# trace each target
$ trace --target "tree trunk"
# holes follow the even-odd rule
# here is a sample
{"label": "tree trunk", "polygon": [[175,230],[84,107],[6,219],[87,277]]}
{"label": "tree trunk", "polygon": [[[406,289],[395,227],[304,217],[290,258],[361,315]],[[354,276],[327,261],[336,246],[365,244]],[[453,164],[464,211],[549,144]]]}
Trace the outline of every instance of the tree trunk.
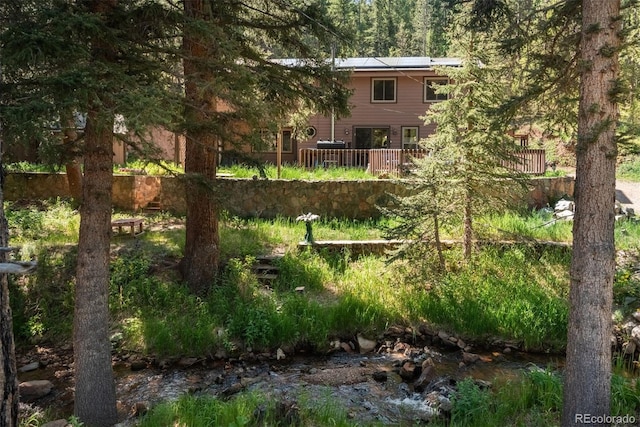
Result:
{"label": "tree trunk", "polygon": [[80,210],[81,218],[78,251],[75,300],[74,327],[75,401],[74,413],[86,426],[110,426],[117,422],[115,389],[111,361],[111,345],[108,332],[109,318],[108,304],[109,282],[109,260],[111,229],[112,153],[112,122],[100,116],[95,111],[89,113],[85,133],[85,176],[83,188],[83,203]]}
{"label": "tree trunk", "polygon": [[[211,90],[203,89],[214,77],[202,64],[208,56],[213,54],[213,47],[186,28],[183,40],[185,55],[184,65],[186,102],[185,115],[187,121],[185,167],[189,188],[186,194],[187,213],[186,218],[186,238],[184,258],[181,262],[181,271],[192,292],[200,295],[205,294],[214,282],[217,274],[219,254],[218,206],[213,189],[216,177],[217,161],[217,139],[203,124],[211,120],[211,113],[215,111],[215,97]],[[187,19],[206,20],[211,18],[204,0],[185,0],[184,5]]]}
{"label": "tree trunk", "polygon": [[[65,163],[65,167],[69,192],[75,204],[78,206],[82,203],[82,172],[80,163],[74,154],[72,154],[71,160],[69,160]],[[75,126],[75,122],[72,116],[65,120],[65,126],[63,136],[63,145],[73,153],[76,151],[73,145],[76,143],[78,136]]]}
{"label": "tree trunk", "polygon": [[[14,341],[13,335],[12,312],[10,306],[9,293],[7,275],[3,273],[0,277],[0,350],[0,386],[2,393],[2,401],[0,405],[0,427],[13,427],[18,425],[18,404],[19,400]],[[3,192],[4,175],[2,170],[1,153],[0,154],[0,247],[8,247],[8,227],[3,206],[4,199]],[[0,250],[0,262],[6,262],[6,252]]]}
{"label": "tree trunk", "polygon": [[[11,309],[7,275],[3,273],[0,277],[0,387],[2,394],[2,401],[0,405],[0,427],[13,427],[18,425],[19,393],[13,332],[12,313]],[[4,167],[2,161],[2,154],[4,150],[2,125],[0,123],[0,247],[9,247],[8,225],[4,209]],[[7,256],[3,250],[0,254],[0,262],[6,262]],[[2,76],[2,71],[0,67],[0,81]]]}
{"label": "tree trunk", "polygon": [[573,254],[571,270],[570,304],[562,426],[584,424],[586,416],[610,416],[612,308],[612,289],[615,270],[614,219],[616,149],[615,130],[618,114],[616,102],[608,96],[618,75],[619,22],[620,0],[583,0],[583,9],[581,57],[583,68],[581,77],[575,197],[576,210],[573,228]]}
{"label": "tree trunk", "polygon": [[467,262],[471,260],[473,243],[473,215],[471,190],[469,187],[465,187],[464,200],[463,237],[463,248],[464,258]]}
{"label": "tree trunk", "polygon": [[[75,297],[74,326],[74,348],[75,390],[74,413],[86,426],[93,427],[111,426],[117,422],[115,384],[113,376],[109,332],[109,273],[113,168],[113,129],[114,117],[110,109],[110,93],[98,93],[95,98],[89,100],[87,119],[85,130],[83,200],[80,210],[81,219],[79,237]],[[113,47],[101,40],[92,40],[94,60],[101,63],[115,61]],[[89,7],[93,13],[107,15],[116,4],[118,0],[89,0]]]}

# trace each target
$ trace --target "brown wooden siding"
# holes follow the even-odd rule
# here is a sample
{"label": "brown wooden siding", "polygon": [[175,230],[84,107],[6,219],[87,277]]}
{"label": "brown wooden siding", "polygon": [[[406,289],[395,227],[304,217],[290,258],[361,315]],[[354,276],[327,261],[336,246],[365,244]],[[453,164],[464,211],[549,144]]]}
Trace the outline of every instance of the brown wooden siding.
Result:
{"label": "brown wooden siding", "polygon": [[[435,124],[425,125],[422,117],[433,103],[424,103],[423,77],[433,77],[437,75],[432,71],[400,71],[389,70],[372,72],[354,72],[349,87],[355,91],[350,99],[351,111],[351,116],[335,120],[335,140],[345,140],[346,148],[355,148],[354,141],[354,127],[371,127],[390,128],[390,143],[388,148],[401,148],[402,141],[401,128],[408,126],[417,126],[419,130],[419,138],[424,138],[431,134],[435,131]],[[371,103],[371,78],[397,78],[397,98],[395,103]],[[331,140],[331,120],[329,116],[316,115],[310,119],[310,124],[318,130],[316,136],[298,144],[300,148],[315,148],[318,140]]]}

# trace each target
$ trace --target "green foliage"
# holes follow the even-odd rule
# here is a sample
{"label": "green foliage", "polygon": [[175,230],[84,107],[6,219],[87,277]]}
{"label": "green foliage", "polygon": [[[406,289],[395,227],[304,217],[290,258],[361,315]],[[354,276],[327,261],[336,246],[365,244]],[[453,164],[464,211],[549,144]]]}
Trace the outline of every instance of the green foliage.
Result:
{"label": "green foliage", "polygon": [[617,169],[616,175],[618,179],[629,180],[629,181],[640,182],[640,157],[636,156],[630,156],[632,157],[625,158],[622,162],[618,164]]}
{"label": "green foliage", "polygon": [[611,379],[612,383],[611,388],[611,414],[615,416],[622,416],[632,414],[637,414],[640,409],[640,386],[637,381],[633,381],[620,374],[613,374]]}
{"label": "green foliage", "polygon": [[[297,401],[285,402],[278,402],[271,397],[256,393],[243,393],[227,401],[205,396],[199,397],[187,395],[181,397],[175,402],[163,403],[155,407],[140,420],[140,427],[150,427],[170,425],[178,425],[187,427],[206,426],[231,426],[235,427],[263,425],[268,426],[291,425],[306,425],[336,427],[341,427],[361,425],[350,420],[340,403],[330,398],[318,400],[312,400],[303,395],[299,396]],[[283,407],[295,405],[295,410],[287,414]]]}
{"label": "green foliage", "polygon": [[33,254],[38,261],[38,266],[36,274],[24,277],[21,281],[11,282],[11,302],[14,315],[14,332],[17,341],[36,342],[46,340],[69,339],[71,334],[74,297],[74,279],[76,256],[75,248],[69,247],[63,247],[53,250],[49,247],[41,247]]}
{"label": "green foliage", "polygon": [[561,248],[555,249],[547,248],[540,252],[533,248],[523,246],[503,249],[488,248],[481,251],[469,266],[449,273],[423,298],[416,298],[414,310],[419,310],[430,322],[445,325],[458,332],[474,336],[497,335],[522,341],[527,348],[562,347],[566,336],[568,309],[567,305],[569,252]]}
{"label": "green foliage", "polygon": [[[336,180],[340,179],[353,180],[368,180],[377,179],[374,175],[367,173],[364,169],[356,168],[349,168],[335,167],[307,169],[294,165],[283,165],[281,171],[281,179],[298,180]],[[234,165],[229,167],[222,167],[218,169],[219,173],[224,174],[229,174],[236,178],[247,178],[260,177],[260,171],[255,167],[251,167],[243,165]],[[267,164],[264,168],[267,177],[273,179],[277,179],[277,169],[275,165]]]}
{"label": "green foliage", "polygon": [[23,162],[10,163],[4,165],[5,172],[9,173],[32,172],[42,172],[49,173],[62,172],[63,168],[59,165],[43,164],[39,164],[22,161]]}
{"label": "green foliage", "polygon": [[[238,346],[271,347],[284,344],[310,344],[322,349],[332,336],[367,331],[374,333],[389,324],[428,321],[464,334],[499,335],[523,341],[531,347],[561,343],[566,325],[566,297],[568,254],[561,248],[552,249],[524,243],[520,246],[482,250],[476,261],[467,267],[458,267],[460,254],[456,248],[445,251],[451,269],[438,276],[425,271],[416,276],[413,262],[400,260],[389,264],[385,259],[373,256],[354,258],[347,252],[335,254],[299,251],[295,247],[304,234],[304,225],[282,218],[274,220],[245,220],[226,218],[221,224],[223,260],[226,266],[219,282],[205,298],[195,298],[179,281],[177,270],[166,267],[175,264],[184,243],[184,231],[161,227],[162,221],[174,223],[182,220],[162,216],[146,218],[158,225],[158,231],[148,230],[136,239],[118,238],[111,262],[110,308],[118,330],[124,335],[123,347],[160,354],[207,354],[221,347],[233,348]],[[47,241],[45,227],[44,236],[30,251],[39,261],[39,273],[19,282],[12,282],[15,325],[19,341],[70,336],[75,258],[72,246],[58,247]],[[483,218],[481,230],[502,229],[486,235],[492,238],[517,234],[540,239],[564,238],[565,225],[557,225],[563,232],[554,231],[553,227],[536,227],[545,220],[533,214],[523,219],[513,214]],[[313,230],[321,239],[375,239],[380,237],[381,228],[394,221],[357,221],[319,220]],[[268,287],[260,283],[251,269],[254,257],[271,251],[276,247],[287,248],[285,256],[276,263],[280,275]],[[47,211],[26,209],[27,213],[14,212],[15,217],[56,212],[59,217],[51,223],[76,222],[78,213],[66,209],[61,202]],[[28,221],[14,222],[15,234],[23,233]],[[621,276],[619,281],[622,294],[632,292]],[[72,243],[77,237],[68,234],[65,243]],[[304,294],[293,291],[302,285]]]}
{"label": "green foliage", "polygon": [[33,243],[44,239],[51,244],[71,242],[77,240],[79,227],[79,218],[78,213],[69,202],[62,200],[51,200],[25,206],[18,203],[5,202],[5,214],[8,220],[10,239],[14,244],[23,245],[22,257],[29,258],[32,254],[28,252],[33,249]]}
{"label": "green foliage", "polygon": [[[408,239],[418,244],[424,241],[434,242],[436,251],[440,251],[440,228],[457,221],[463,224],[464,255],[468,260],[471,256],[474,222],[478,215],[491,209],[495,210],[509,203],[508,195],[524,191],[523,187],[518,188],[519,174],[504,165],[517,162],[516,147],[507,135],[509,122],[492,114],[504,89],[504,82],[508,79],[494,63],[500,61],[495,54],[495,44],[478,32],[468,31],[465,25],[468,15],[461,13],[456,20],[456,46],[463,59],[463,67],[439,71],[450,78],[450,82],[436,89],[438,93],[447,95],[447,100],[432,104],[425,115],[425,122],[437,125],[438,131],[420,143],[429,151],[429,156],[415,161],[417,169],[412,178],[417,181],[412,195],[398,200],[392,212],[400,218],[400,224],[391,231],[390,235],[397,238]],[[444,268],[442,255],[438,253],[440,269]]]}
{"label": "green foliage", "polygon": [[453,407],[451,413],[451,420],[453,424],[461,426],[482,425],[481,423],[488,423],[484,425],[492,425],[489,417],[492,407],[492,397],[489,391],[481,389],[478,384],[473,381],[473,379],[468,378],[458,383],[458,389],[455,397],[453,400]]}
{"label": "green foliage", "polygon": [[171,162],[163,161],[157,161],[157,162],[141,160],[135,160],[127,159],[127,163],[124,165],[114,165],[114,174],[150,175],[154,176],[173,175],[182,174],[184,171],[182,167]]}
{"label": "green foliage", "polygon": [[[3,71],[0,82],[0,117],[6,142],[12,144],[37,142],[44,162],[62,164],[81,153],[83,145],[74,140],[62,145],[59,136],[52,136],[52,129],[75,129],[78,115],[88,112],[91,101],[100,106],[99,116],[111,118],[105,126],[113,127],[113,117],[116,113],[124,116],[129,134],[120,136],[139,151],[151,157],[158,153],[146,139],[144,133],[149,125],[169,125],[179,113],[180,104],[171,81],[171,67],[175,64],[170,47],[177,47],[172,41],[175,36],[177,20],[176,11],[163,7],[161,3],[142,1],[116,3],[99,13],[79,2],[27,1],[1,5],[0,16],[4,24],[0,29],[0,47],[3,59]],[[97,40],[107,40],[111,50],[119,55],[119,60],[94,47]],[[138,25],[142,18],[147,25]]]}

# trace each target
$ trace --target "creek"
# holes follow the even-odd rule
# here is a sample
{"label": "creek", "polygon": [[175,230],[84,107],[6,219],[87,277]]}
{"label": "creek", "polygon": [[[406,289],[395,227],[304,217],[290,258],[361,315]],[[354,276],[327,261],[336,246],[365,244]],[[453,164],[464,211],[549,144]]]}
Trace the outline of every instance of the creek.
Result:
{"label": "creek", "polygon": [[[137,414],[158,403],[173,400],[186,393],[227,398],[242,391],[254,391],[269,396],[277,401],[292,404],[302,400],[316,403],[327,402],[332,405],[341,405],[354,421],[392,424],[420,420],[427,421],[441,410],[445,411],[457,381],[469,377],[487,386],[494,381],[515,378],[527,369],[558,369],[563,367],[563,356],[525,353],[517,351],[473,353],[475,359],[471,362],[462,350],[435,346],[417,347],[402,343],[397,343],[387,346],[381,346],[377,353],[361,354],[339,350],[327,355],[310,355],[300,354],[277,360],[275,354],[231,359],[182,359],[160,367],[158,361],[150,360],[146,363],[117,360],[114,365],[119,413],[122,426],[134,426]],[[53,392],[30,403],[33,407],[46,408],[58,417],[67,419],[73,412],[72,366],[69,353],[52,357],[45,367],[19,375],[20,381],[47,379],[54,383]],[[433,361],[429,382],[418,388],[418,377],[426,359]],[[418,367],[416,374],[407,373],[405,368],[412,364]]]}

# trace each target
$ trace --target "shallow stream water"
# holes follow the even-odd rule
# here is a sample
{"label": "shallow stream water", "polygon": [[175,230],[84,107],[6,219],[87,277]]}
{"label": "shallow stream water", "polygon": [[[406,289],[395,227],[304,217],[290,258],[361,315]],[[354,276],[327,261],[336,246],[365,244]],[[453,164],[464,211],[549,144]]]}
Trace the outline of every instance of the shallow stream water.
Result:
{"label": "shallow stream water", "polygon": [[[462,351],[445,351],[427,347],[413,351],[410,358],[407,353],[359,354],[339,352],[324,356],[297,356],[279,360],[272,359],[247,361],[235,360],[196,360],[188,367],[173,365],[167,368],[148,367],[133,371],[128,363],[119,363],[114,366],[120,417],[125,425],[135,425],[135,408],[149,407],[161,402],[173,400],[186,393],[226,398],[242,391],[255,391],[282,402],[296,402],[303,400],[342,406],[354,421],[396,424],[406,421],[427,420],[438,412],[426,394],[431,391],[445,394],[454,387],[456,381],[469,377],[489,383],[497,379],[515,378],[527,369],[561,368],[563,363],[561,356],[542,355],[514,352],[509,354],[497,353],[479,354],[480,359],[474,363],[462,364]],[[72,375],[61,366],[51,366],[20,375],[20,381],[35,379],[48,379],[55,384],[55,391],[31,404],[52,409],[61,417],[69,417],[73,409]],[[429,357],[434,361],[436,376],[427,389],[417,393],[411,381],[403,380],[398,371],[402,362],[411,359],[418,362]],[[384,381],[374,373],[384,373]]]}

